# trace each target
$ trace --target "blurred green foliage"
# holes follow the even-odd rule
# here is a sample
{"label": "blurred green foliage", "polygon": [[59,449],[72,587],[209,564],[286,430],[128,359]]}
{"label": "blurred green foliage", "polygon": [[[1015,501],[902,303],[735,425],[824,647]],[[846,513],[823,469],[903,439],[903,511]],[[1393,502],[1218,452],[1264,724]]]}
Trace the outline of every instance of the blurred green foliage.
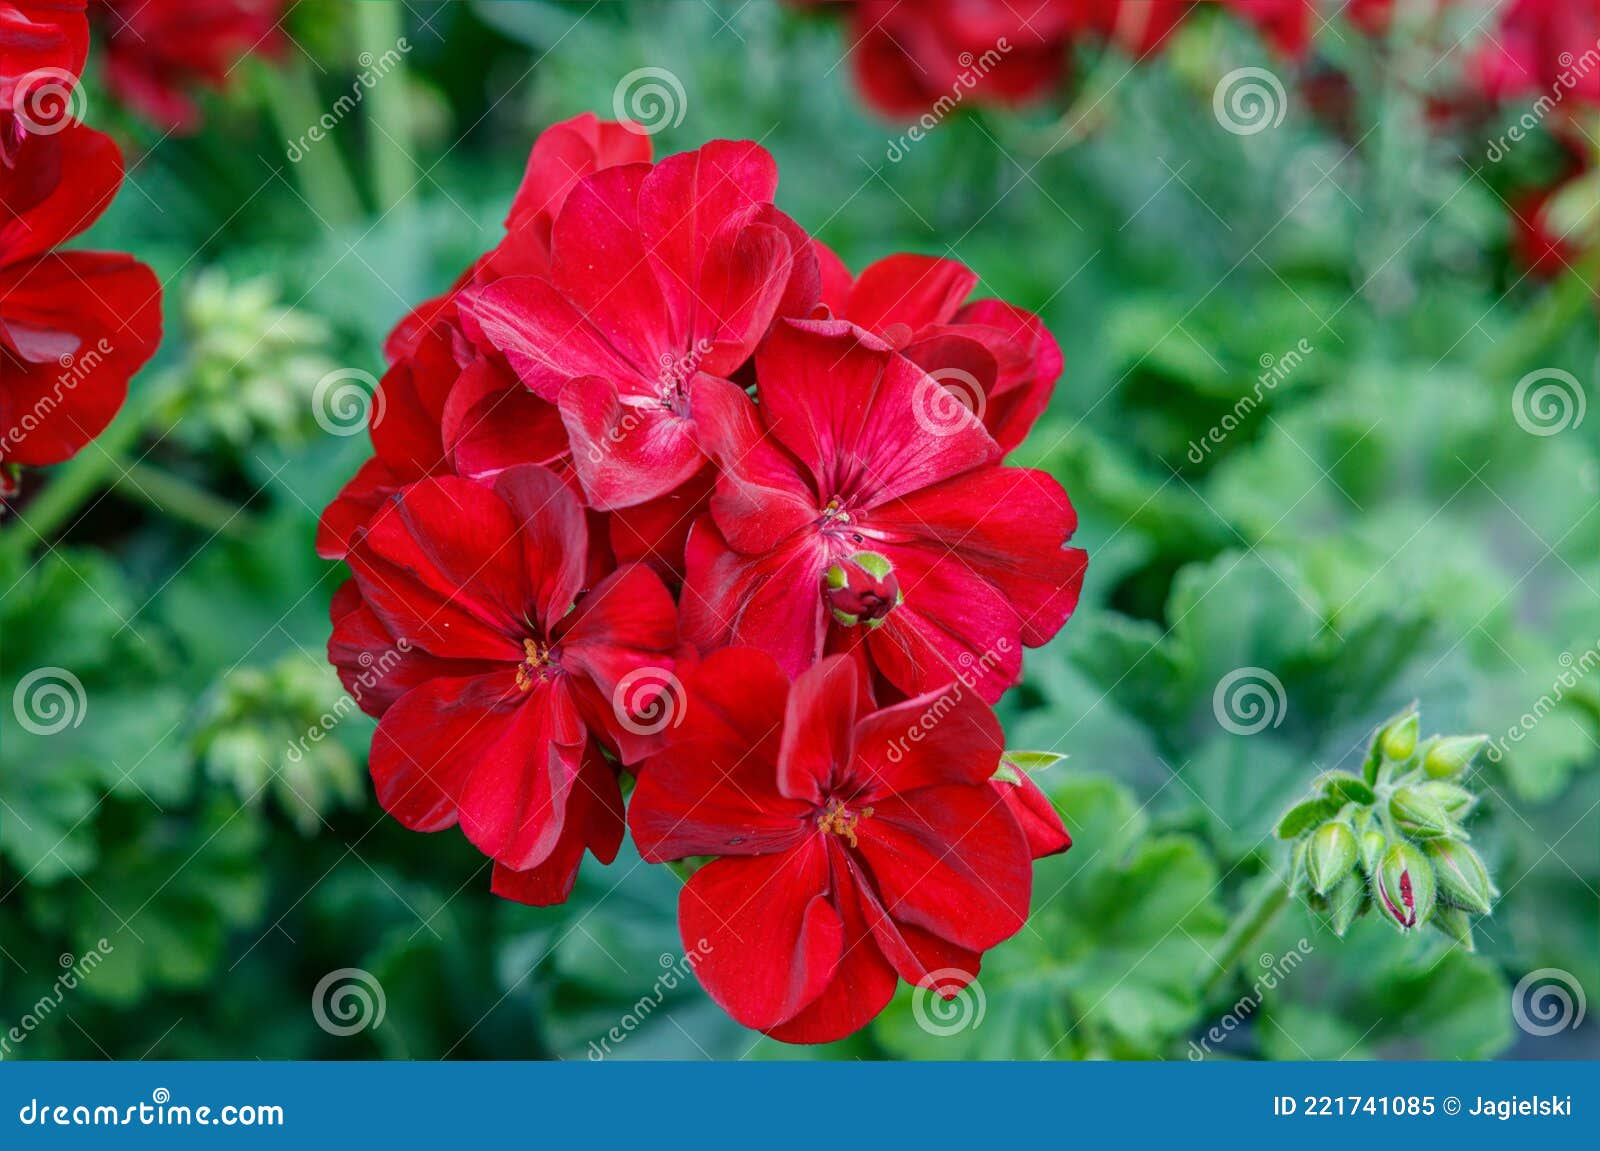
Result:
{"label": "blurred green foliage", "polygon": [[[834,21],[777,5],[496,3],[299,7],[288,28],[312,55],[248,63],[195,138],[170,138],[95,100],[130,152],[130,184],[89,239],[152,261],[168,283],[168,339],[105,448],[85,452],[94,492],[40,543],[0,544],[0,694],[45,665],[69,670],[83,686],[82,724],[40,736],[6,719],[0,754],[0,1022],[10,1026],[49,991],[60,957],[111,944],[106,963],[7,1057],[636,1057],[1177,1058],[1237,1001],[1256,956],[1309,955],[1217,1050],[1225,1057],[1491,1057],[1513,1043],[1508,987],[1530,968],[1560,967],[1600,994],[1600,675],[1541,705],[1575,661],[1600,641],[1600,419],[1537,437],[1512,418],[1512,390],[1524,372],[1558,366],[1595,385],[1597,326],[1583,293],[1526,279],[1508,257],[1506,197],[1551,175],[1559,148],[1536,138],[1489,167],[1479,140],[1428,123],[1429,84],[1447,86],[1461,55],[1445,43],[1375,45],[1330,25],[1318,50],[1353,79],[1349,126],[1318,118],[1294,84],[1283,124],[1251,137],[1219,131],[1209,97],[1220,74],[1264,59],[1249,33],[1219,18],[1194,21],[1162,60],[1091,62],[1057,105],[1018,115],[956,115],[890,164],[895,129],[860,107]],[[1038,778],[1063,811],[1077,846],[1038,865],[1033,921],[985,962],[982,1024],[939,1036],[920,1024],[909,987],[867,1032],[822,1051],[788,1049],[743,1031],[688,981],[663,982],[682,951],[673,920],[678,878],[631,855],[585,872],[570,904],[540,911],[491,898],[487,864],[455,834],[410,835],[382,816],[356,771],[372,724],[352,714],[298,762],[289,751],[337,701],[323,669],[327,602],[343,574],[311,551],[317,512],[365,455],[364,438],[317,435],[295,406],[324,362],[378,373],[384,332],[493,242],[535,133],[580,110],[610,116],[616,81],[643,65],[670,68],[686,88],[686,117],[655,138],[663,155],[720,136],[757,138],[778,157],[781,206],[857,267],[898,249],[954,256],[982,274],[981,290],[1041,312],[1068,357],[1054,406],[1017,457],[1061,476],[1079,509],[1091,566],[1082,609],[1003,706],[1011,744],[1070,755]],[[1416,696],[1438,730],[1504,733],[1538,711],[1526,737],[1475,769],[1474,838],[1505,892],[1473,955],[1363,920],[1343,942],[1296,905],[1261,934],[1235,976],[1215,972],[1229,917],[1287,865],[1271,825],[1320,771],[1356,767],[1371,726]],[[292,164],[284,151],[357,73],[359,55],[403,33],[413,47],[376,100]],[[312,988],[342,967],[370,971],[387,998],[384,1022],[345,1039],[317,1027]],[[1286,700],[1276,723],[1247,736],[1219,724],[1213,692],[1239,667],[1270,669]],[[179,520],[107,451],[209,494]],[[25,477],[24,522],[70,481],[65,468]],[[272,339],[242,339],[253,319],[293,317]],[[1193,447],[1259,392],[1221,442]]]}

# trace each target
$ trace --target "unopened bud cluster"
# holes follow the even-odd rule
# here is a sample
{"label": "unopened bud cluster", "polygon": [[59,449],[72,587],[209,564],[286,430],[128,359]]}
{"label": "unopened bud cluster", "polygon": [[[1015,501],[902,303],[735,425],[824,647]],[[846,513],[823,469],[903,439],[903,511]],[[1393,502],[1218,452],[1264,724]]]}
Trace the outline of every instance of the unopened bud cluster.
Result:
{"label": "unopened bud cluster", "polygon": [[1317,794],[1289,809],[1278,825],[1278,836],[1295,841],[1291,885],[1293,893],[1326,917],[1341,937],[1355,919],[1373,909],[1403,932],[1430,924],[1470,950],[1473,946],[1471,917],[1489,914],[1497,891],[1480,856],[1467,844],[1470,837],[1463,825],[1478,800],[1459,780],[1488,739],[1487,735],[1420,737],[1420,717],[1414,704],[1375,731],[1360,774],[1336,771],[1323,774],[1316,782]]}

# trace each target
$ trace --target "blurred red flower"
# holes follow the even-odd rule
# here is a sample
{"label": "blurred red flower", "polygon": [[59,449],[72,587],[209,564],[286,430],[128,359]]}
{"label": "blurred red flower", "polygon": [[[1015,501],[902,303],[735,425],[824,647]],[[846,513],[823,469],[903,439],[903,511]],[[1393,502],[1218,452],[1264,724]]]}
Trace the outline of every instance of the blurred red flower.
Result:
{"label": "blurred red flower", "polygon": [[170,130],[189,133],[198,127],[201,114],[192,94],[196,88],[225,88],[236,64],[249,54],[273,54],[281,47],[280,23],[287,9],[286,0],[94,0],[93,10],[103,52],[106,84],[114,96],[143,116]]}

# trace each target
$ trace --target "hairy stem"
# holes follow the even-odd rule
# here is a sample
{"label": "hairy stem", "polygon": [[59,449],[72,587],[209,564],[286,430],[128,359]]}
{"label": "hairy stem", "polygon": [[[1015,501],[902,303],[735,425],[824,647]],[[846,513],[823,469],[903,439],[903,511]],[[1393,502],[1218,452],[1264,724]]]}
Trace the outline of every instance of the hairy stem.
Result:
{"label": "hairy stem", "polygon": [[1273,876],[1261,884],[1231,924],[1221,943],[1217,969],[1203,986],[1202,1000],[1209,1001],[1225,986],[1239,962],[1288,904],[1290,893],[1287,884]]}

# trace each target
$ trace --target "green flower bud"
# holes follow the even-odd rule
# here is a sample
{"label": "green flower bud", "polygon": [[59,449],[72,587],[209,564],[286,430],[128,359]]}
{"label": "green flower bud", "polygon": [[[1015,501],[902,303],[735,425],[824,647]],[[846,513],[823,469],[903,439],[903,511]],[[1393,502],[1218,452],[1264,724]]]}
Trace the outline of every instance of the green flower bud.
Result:
{"label": "green flower bud", "polygon": [[1437,803],[1454,819],[1462,819],[1477,806],[1478,797],[1465,788],[1453,783],[1440,780],[1428,780],[1416,785],[1415,790]]}
{"label": "green flower bud", "polygon": [[1442,737],[1429,749],[1424,759],[1424,769],[1428,776],[1439,780],[1451,778],[1462,773],[1483,746],[1487,744],[1489,736],[1484,735]]}
{"label": "green flower bud", "polygon": [[1434,868],[1440,895],[1446,900],[1468,911],[1483,915],[1491,911],[1493,897],[1496,893],[1481,858],[1467,845],[1456,840],[1431,840],[1423,847]]}
{"label": "green flower bud", "polygon": [[1394,924],[1404,931],[1426,923],[1435,908],[1436,884],[1431,864],[1419,850],[1407,843],[1399,843],[1390,847],[1382,858],[1374,887],[1376,901],[1383,912]]}
{"label": "green flower bud", "polygon": [[1476,951],[1470,914],[1460,908],[1440,903],[1436,908],[1431,922],[1436,928],[1459,944],[1468,952]]}
{"label": "green flower bud", "polygon": [[1367,885],[1356,873],[1350,872],[1337,884],[1327,898],[1329,908],[1330,926],[1337,936],[1343,937],[1351,924],[1365,909],[1367,902]]}
{"label": "green flower bud", "polygon": [[1334,821],[1325,824],[1312,835],[1307,848],[1306,861],[1308,875],[1313,889],[1319,894],[1326,894],[1353,870],[1358,858],[1359,848],[1355,834],[1345,822]]}
{"label": "green flower bud", "polygon": [[1386,758],[1393,761],[1404,761],[1412,755],[1416,747],[1419,733],[1419,720],[1416,712],[1412,711],[1392,722],[1382,735],[1380,742],[1382,751]]}
{"label": "green flower bud", "polygon": [[1392,795],[1389,805],[1390,814],[1402,830],[1413,837],[1423,839],[1444,836],[1460,836],[1461,832],[1442,805],[1416,789],[1403,786]]}
{"label": "green flower bud", "polygon": [[1362,834],[1360,841],[1361,866],[1366,875],[1374,877],[1382,857],[1387,847],[1387,839],[1380,830],[1368,830]]}

